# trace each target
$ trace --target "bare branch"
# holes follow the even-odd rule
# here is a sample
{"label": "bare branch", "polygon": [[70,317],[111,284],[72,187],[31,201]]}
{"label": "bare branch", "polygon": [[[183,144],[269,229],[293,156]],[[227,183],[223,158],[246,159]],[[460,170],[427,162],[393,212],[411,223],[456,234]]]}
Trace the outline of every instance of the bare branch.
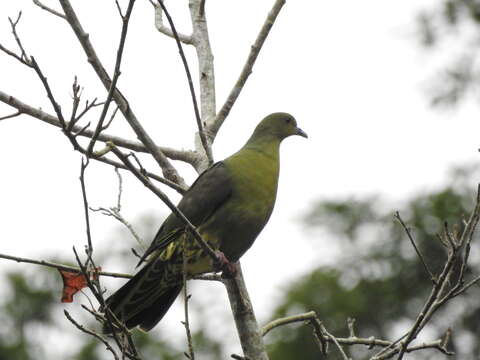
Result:
{"label": "bare branch", "polygon": [[[181,323],[184,325],[186,332],[188,348],[188,353],[187,355],[188,359],[193,360],[195,359],[195,357],[189,321],[189,316],[188,303],[191,296],[188,294],[187,279],[187,268],[188,260],[186,255],[186,251],[182,251],[183,263],[183,272],[182,276],[183,284],[184,306],[184,314],[185,320]],[[187,235],[188,234],[184,233],[183,238],[183,246],[186,250]]]}
{"label": "bare branch", "polygon": [[115,168],[115,171],[118,177],[118,181],[119,187],[118,185],[117,205],[112,207],[108,209],[102,207],[95,209],[90,207],[90,210],[96,212],[100,211],[103,214],[107,216],[111,216],[127,227],[127,228],[140,246],[145,252],[146,248],[144,242],[141,238],[137,233],[131,224],[122,216],[121,211],[121,198],[123,189],[122,188],[122,178],[118,168]]}
{"label": "bare branch", "polygon": [[223,282],[222,278],[220,275],[216,274],[203,274],[199,275],[196,275],[191,278],[195,280],[216,281]]}
{"label": "bare branch", "polygon": [[237,81],[236,82],[222,107],[218,113],[212,124],[207,127],[207,131],[213,139],[216,135],[237,99],[245,84],[249,76],[252,72],[252,69],[260,51],[277,17],[279,13],[286,1],[284,0],[276,0],[263,25],[252,47],[246,62]]}
{"label": "bare branch", "polygon": [[23,113],[20,111],[18,111],[12,114],[1,117],[0,116],[0,121],[3,120],[9,119],[20,115]]}
{"label": "bare branch", "polygon": [[185,71],[187,78],[192,100],[196,120],[200,138],[206,155],[208,160],[208,164],[211,165],[213,164],[213,157],[210,144],[205,134],[199,110],[194,87],[193,82],[190,71],[182,46],[181,42],[175,28],[173,21],[162,0],[158,0],[160,5],[164,11],[173,33]]}
{"label": "bare branch", "polygon": [[[431,292],[410,329],[403,340],[399,344],[387,351],[382,352],[373,358],[376,360],[388,359],[398,353],[397,360],[403,359],[404,354],[408,352],[410,348],[409,345],[417,336],[436,312],[449,300],[460,294],[459,289],[465,290],[468,288],[463,286],[463,282],[464,270],[460,270],[460,274],[455,284],[451,285],[450,281],[454,270],[460,262],[461,269],[465,269],[470,249],[469,244],[472,239],[474,233],[480,217],[480,187],[479,185],[475,207],[469,218],[460,237],[455,230],[452,234],[448,228],[447,224],[445,224],[444,231],[445,244],[447,248],[447,259],[439,275],[436,277],[437,281],[433,284]],[[445,347],[445,341],[438,345],[439,350],[447,354],[451,354]],[[471,284],[478,282],[478,277],[472,280]],[[464,250],[463,256],[459,256],[458,251]]]}
{"label": "bare branch", "polygon": [[[17,262],[22,263],[28,263],[37,265],[44,266],[66,271],[73,272],[79,272],[82,270],[78,267],[60,264],[43,260],[37,260],[15,256],[0,253],[0,258]],[[99,271],[98,275],[117,278],[126,278],[128,279],[134,277],[129,274],[109,272],[103,271]]]}
{"label": "bare branch", "polygon": [[115,360],[120,360],[120,359],[113,348],[105,338],[96,332],[81,325],[74,320],[71,316],[67,310],[64,310],[64,313],[68,320],[76,327],[81,331],[85,333],[94,337],[104,344],[107,350],[111,352]]}
{"label": "bare branch", "polygon": [[30,61],[31,65],[37,74],[43,85],[47,93],[48,98],[50,101],[60,122],[61,128],[66,130],[66,122],[63,116],[60,105],[56,101],[48,82],[47,78],[44,75],[38,64],[32,55]]}
{"label": "bare branch", "polygon": [[16,20],[14,22],[9,16],[8,18],[11,28],[12,34],[20,50],[20,55],[17,55],[15,52],[8,49],[2,45],[0,43],[0,50],[4,52],[8,55],[14,58],[21,63],[27,66],[31,67],[30,61],[28,59],[25,51],[21,41],[17,33],[16,28],[21,18],[22,12],[20,11],[18,15]]}
{"label": "bare branch", "polygon": [[[213,141],[213,139],[207,130],[207,126],[212,123],[216,116],[216,103],[215,82],[214,59],[210,43],[206,16],[203,10],[204,4],[201,0],[189,0],[189,5],[192,28],[192,37],[197,57],[199,78],[198,79],[200,94],[200,101],[201,115],[203,130],[210,146]],[[203,141],[200,132],[195,135],[195,148],[198,153],[204,153]],[[202,157],[206,160],[201,162],[201,167],[202,172],[209,165],[208,158]]]}
{"label": "bare branch", "polygon": [[268,356],[265,349],[253,309],[243,277],[240,264],[238,265],[237,275],[233,278],[224,278],[223,282],[227,290],[230,304],[239,336],[240,336],[243,353],[246,358],[258,360],[268,360]]}
{"label": "bare branch", "polygon": [[111,148],[111,150],[137,178],[167,205],[174,214],[185,224],[187,229],[202,248],[203,250],[214,262],[218,261],[217,253],[204,241],[198,232],[195,227],[175,205],[171,201],[164,193],[150,182],[149,178],[143,175],[131,162],[126,155],[121,152],[113,143],[107,143]]}
{"label": "bare branch", "polygon": [[22,62],[27,64],[28,62],[27,56],[21,41],[17,33],[16,28],[21,18],[22,12],[20,11],[16,20],[14,22],[9,16],[8,18],[11,25],[12,33],[19,48],[21,53],[20,58]]}
{"label": "bare branch", "polygon": [[[162,8],[158,2],[150,0],[151,3],[154,8],[155,18],[155,26],[158,31],[163,34],[172,38],[176,37],[171,29],[164,25],[163,20],[163,13]],[[187,35],[183,34],[177,32],[177,36],[180,41],[185,44],[192,45],[192,37]]]}
{"label": "bare branch", "polygon": [[[179,185],[157,175],[147,171],[143,173],[145,174],[144,175],[170,187],[178,192],[178,193],[183,194],[187,191],[183,188],[179,186]],[[128,170],[128,168],[123,164],[119,162],[109,159],[105,157],[94,157],[95,160],[108,164],[117,168],[122,168],[120,169]]]}
{"label": "bare branch", "polygon": [[[62,126],[58,118],[38,108],[35,108],[8,94],[0,90],[0,101],[15,108],[21,112],[48,123],[61,128]],[[148,152],[147,148],[142,143],[126,139],[116,136],[101,133],[97,139],[104,142],[111,141],[120,147],[122,147],[139,152]],[[189,150],[183,151],[165,147],[159,147],[160,151],[173,160],[183,161],[190,164],[195,167],[199,161],[196,152]],[[87,130],[80,135],[82,136],[91,138],[93,135],[93,131]],[[70,127],[72,131],[77,132],[83,127],[75,125]],[[86,106],[87,110],[96,105],[92,102]],[[67,122],[67,128],[70,126],[71,122]],[[83,115],[82,112],[77,118]],[[189,186],[181,188],[185,189]]]}
{"label": "bare branch", "polygon": [[436,284],[436,280],[433,274],[430,270],[425,260],[425,259],[418,248],[415,242],[411,233],[411,228],[407,227],[400,215],[398,211],[397,211],[394,216],[395,219],[400,223],[403,228],[416,252],[432,282]]}
{"label": "bare branch", "polygon": [[65,20],[67,20],[66,19],[65,15],[45,5],[38,0],[33,0],[33,3],[42,9],[48,12]]}
{"label": "bare branch", "polygon": [[[188,188],[184,180],[163,153],[156,145],[153,140],[140,123],[131,108],[128,102],[118,89],[113,90],[113,98],[122,113],[140,140],[145,146],[157,162],[161,168],[165,177],[185,188]],[[95,71],[105,88],[109,90],[111,86],[112,82],[102,63],[98,57],[94,48],[90,41],[89,36],[83,29],[77,16],[69,0],[59,0],[66,16],[67,20],[84,50],[89,62]]]}
{"label": "bare branch", "polygon": [[85,182],[85,170],[89,164],[88,157],[85,161],[82,157],[81,163],[80,180],[84,209],[84,213],[86,224],[86,230],[88,245],[88,250],[87,252],[88,256],[92,256],[93,251],[93,247],[91,237],[90,225],[89,216],[89,207],[86,193]]}
{"label": "bare branch", "polygon": [[123,24],[119,43],[113,76],[105,103],[94,133],[88,146],[87,151],[87,155],[91,154],[94,147],[96,141],[100,133],[103,129],[103,123],[107,114],[109,107],[110,103],[111,103],[118,79],[121,73],[120,68],[129,24],[130,18],[135,0],[130,0],[125,15],[122,14],[119,4],[116,2],[118,8],[121,16]]}

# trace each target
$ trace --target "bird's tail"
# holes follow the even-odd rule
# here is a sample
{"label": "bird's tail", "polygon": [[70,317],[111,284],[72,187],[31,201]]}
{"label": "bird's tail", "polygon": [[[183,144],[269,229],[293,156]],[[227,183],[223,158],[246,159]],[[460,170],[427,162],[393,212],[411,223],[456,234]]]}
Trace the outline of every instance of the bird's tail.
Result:
{"label": "bird's tail", "polygon": [[[171,306],[183,287],[181,281],[172,281],[172,273],[169,274],[168,267],[165,263],[158,259],[145,265],[136,275],[106,300],[106,304],[109,310],[130,329],[138,325],[143,330],[148,331],[154,327],[163,317]],[[108,326],[104,326],[104,333],[112,333]]]}

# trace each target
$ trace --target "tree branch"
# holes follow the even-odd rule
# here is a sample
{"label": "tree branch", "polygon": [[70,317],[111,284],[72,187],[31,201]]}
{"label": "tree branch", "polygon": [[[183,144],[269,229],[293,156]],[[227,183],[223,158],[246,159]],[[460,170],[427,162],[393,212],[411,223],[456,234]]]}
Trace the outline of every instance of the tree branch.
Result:
{"label": "tree branch", "polygon": [[136,177],[149,189],[166,204],[169,208],[185,225],[187,230],[190,232],[206,254],[215,262],[219,260],[217,255],[213,249],[204,241],[194,226],[189,220],[171,201],[166,194],[150,182],[149,178],[143,175],[142,171],[136,168],[131,162],[126,155],[121,152],[113,143],[107,143],[111,150]]}
{"label": "tree branch", "polygon": [[[78,267],[60,264],[43,260],[37,260],[15,256],[0,253],[0,258],[17,262],[22,263],[28,263],[37,265],[44,266],[66,271],[73,272],[79,272],[82,270]],[[98,271],[98,275],[116,278],[124,278],[129,279],[133,277],[133,275],[121,273],[110,272],[102,271]]]}
{"label": "tree branch", "polygon": [[[140,123],[131,108],[125,97],[121,94],[119,90],[115,88],[113,92],[113,98],[123,115],[134,131],[139,139],[145,146],[157,162],[161,168],[165,177],[185,188],[188,188],[185,182],[160,149],[156,145],[153,140]],[[111,80],[103,65],[98,57],[94,48],[90,41],[89,36],[83,29],[77,16],[71,5],[69,0],[59,0],[66,16],[67,20],[86,54],[89,62],[106,89],[109,90],[112,84]]]}
{"label": "tree branch", "polygon": [[106,349],[111,352],[115,360],[120,360],[120,359],[113,348],[105,338],[96,332],[92,330],[85,327],[74,320],[71,316],[67,310],[64,310],[64,313],[68,320],[76,327],[81,331],[85,333],[94,337],[105,345]]}
{"label": "tree branch", "polygon": [[87,156],[90,156],[94,147],[96,141],[100,133],[103,129],[103,124],[108,111],[109,106],[112,100],[118,79],[121,73],[120,68],[125,44],[128,28],[129,23],[135,0],[130,0],[125,15],[121,15],[123,24],[122,27],[119,44],[117,51],[117,55],[113,74],[113,78],[109,88],[107,98],[106,100],[96,128],[87,149]]}
{"label": "tree branch", "polygon": [[[176,37],[171,29],[164,25],[163,20],[163,13],[162,8],[158,2],[152,0],[150,1],[154,9],[155,17],[155,21],[154,21],[156,29],[161,33],[172,38]],[[181,33],[177,33],[178,39],[183,43],[188,45],[192,45],[192,37]]]}
{"label": "tree branch", "polygon": [[182,45],[178,35],[176,31],[175,26],[170,15],[165,6],[162,0],[158,0],[160,5],[164,11],[173,33],[185,71],[187,78],[192,101],[199,134],[204,151],[208,160],[208,166],[213,165],[213,157],[210,144],[205,134],[204,129],[200,115],[199,111],[194,87],[193,82],[187,60],[183,51]]}
{"label": "tree branch", "polygon": [[[35,108],[12,96],[0,90],[0,101],[11,106],[21,112],[42,121],[61,128],[61,124],[58,118],[38,108]],[[144,144],[113,135],[109,135],[102,133],[98,136],[98,140],[105,142],[110,141],[114,142],[117,146],[122,147],[139,152],[148,152],[148,151]],[[185,151],[164,147],[159,147],[160,152],[161,151],[172,160],[179,160],[190,164],[195,167],[199,160],[195,152],[190,150]],[[86,129],[80,136],[91,138],[93,135],[93,131]],[[82,127],[77,125],[75,125],[70,128],[74,132],[80,131]],[[68,128],[71,123],[67,121],[66,124]]]}
{"label": "tree branch", "polygon": [[0,116],[0,121],[16,117],[24,113],[20,112],[22,111],[18,111],[12,114],[1,117]]}
{"label": "tree branch", "polygon": [[[197,56],[199,79],[200,101],[202,123],[203,127],[203,131],[207,138],[209,145],[214,141],[207,130],[208,124],[212,123],[216,115],[216,101],[215,84],[214,59],[210,43],[206,16],[204,10],[204,1],[200,0],[189,0],[189,4],[192,27],[193,31],[192,36]],[[198,133],[195,139],[195,147],[198,153],[202,153],[202,139],[198,137],[202,134]],[[205,162],[202,167],[207,167],[209,163]]]}
{"label": "tree branch", "polygon": [[246,62],[237,81],[231,90],[225,102],[212,123],[206,128],[211,137],[214,138],[226,118],[241,92],[249,76],[252,72],[253,66],[264,43],[279,13],[286,1],[284,0],[276,0],[263,25],[253,45],[252,46]]}
{"label": "tree branch", "polygon": [[45,5],[38,0],[33,0],[33,3],[42,9],[48,12],[65,20],[67,20],[66,19],[65,15]]}
{"label": "tree branch", "polygon": [[245,358],[259,360],[268,360],[268,356],[264,345],[260,331],[243,277],[240,264],[238,262],[238,270],[236,276],[230,279],[224,278],[223,282],[227,290],[230,304],[239,336],[242,348]]}

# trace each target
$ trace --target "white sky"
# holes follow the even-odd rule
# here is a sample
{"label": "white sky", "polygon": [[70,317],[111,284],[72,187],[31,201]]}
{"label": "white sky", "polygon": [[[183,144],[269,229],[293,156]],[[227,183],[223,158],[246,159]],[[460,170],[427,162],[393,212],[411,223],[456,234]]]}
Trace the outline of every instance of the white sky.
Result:
{"label": "white sky", "polygon": [[[299,124],[311,137],[306,141],[300,138],[288,139],[282,147],[282,170],[276,209],[268,226],[242,260],[246,280],[259,317],[264,320],[280,288],[315,264],[332,261],[327,238],[308,239],[298,220],[314,199],[354,194],[359,196],[379,192],[399,201],[412,192],[441,184],[449,166],[476,160],[480,129],[475,107],[470,106],[459,112],[438,113],[430,109],[422,88],[434,71],[435,62],[416,46],[414,18],[419,9],[427,7],[435,1],[396,1],[374,0],[365,2],[351,1],[288,1],[282,11],[256,63],[253,73],[215,142],[214,155],[217,160],[228,156],[242,145],[258,121],[269,112],[287,111],[295,115]],[[84,222],[79,181],[80,158],[59,130],[37,120],[23,117],[2,121],[0,127],[1,176],[0,181],[1,253],[47,259],[50,254],[70,254],[72,245],[81,248],[85,242]],[[126,49],[119,86],[130,102],[137,116],[159,145],[192,148],[195,123],[185,76],[173,41],[157,33],[153,26],[153,13],[147,1],[137,1]],[[39,10],[28,0],[0,1],[0,41],[11,48],[15,47],[6,17],[15,17],[19,9],[24,10],[19,30],[27,50],[40,63],[64,108],[69,110],[72,76],[77,75],[89,98],[105,96],[70,28],[59,19]],[[217,103],[219,108],[239,73],[249,49],[273,1],[207,1],[207,11],[216,67]],[[110,72],[113,67],[120,25],[113,1],[73,1],[82,23]],[[0,89],[48,112],[54,113],[34,73],[19,65],[11,58],[0,55]],[[91,206],[112,206],[116,195],[116,178],[111,167],[93,164],[86,175]],[[124,215],[131,220],[145,213],[166,214],[166,207],[133,179],[125,178]],[[99,244],[119,226],[109,218],[92,216],[94,241]],[[189,26],[186,2],[167,1],[178,27],[186,33]],[[128,127],[118,120],[108,132],[135,139]],[[13,268],[31,266],[0,261],[0,273]],[[187,166],[180,166],[182,173],[190,182],[196,177]],[[0,116],[13,112],[0,103]],[[196,69],[193,53],[189,50],[191,69]]]}

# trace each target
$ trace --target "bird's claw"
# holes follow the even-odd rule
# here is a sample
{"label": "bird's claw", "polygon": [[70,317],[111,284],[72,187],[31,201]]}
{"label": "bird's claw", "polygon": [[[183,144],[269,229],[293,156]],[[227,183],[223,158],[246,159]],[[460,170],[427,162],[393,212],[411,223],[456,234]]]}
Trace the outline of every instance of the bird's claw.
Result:
{"label": "bird's claw", "polygon": [[215,264],[214,265],[216,271],[222,271],[222,277],[227,278],[234,278],[238,270],[237,265],[238,264],[230,262],[223,252],[219,251],[215,251],[216,257],[217,255],[217,260]]}

